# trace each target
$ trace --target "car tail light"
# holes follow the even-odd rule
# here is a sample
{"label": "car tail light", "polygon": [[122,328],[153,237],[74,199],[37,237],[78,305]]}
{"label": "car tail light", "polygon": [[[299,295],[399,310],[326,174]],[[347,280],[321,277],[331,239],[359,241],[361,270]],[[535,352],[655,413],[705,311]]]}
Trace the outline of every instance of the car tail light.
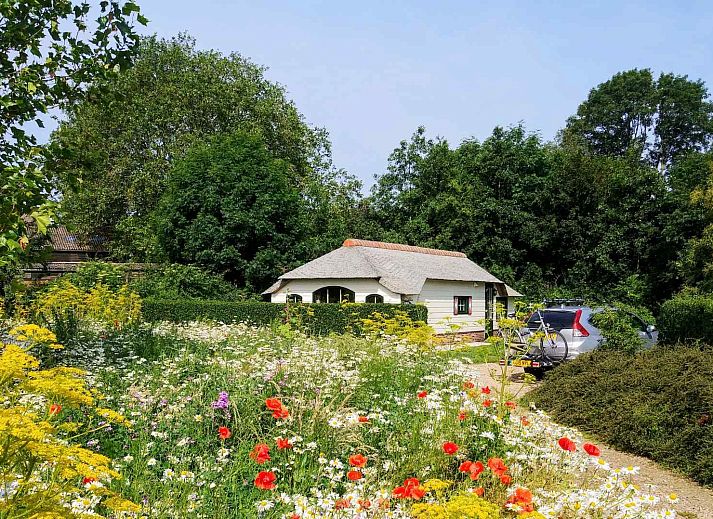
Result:
{"label": "car tail light", "polygon": [[578,309],[575,314],[573,325],[573,337],[587,337],[590,335],[587,329],[581,324],[580,319],[582,314],[582,310]]}

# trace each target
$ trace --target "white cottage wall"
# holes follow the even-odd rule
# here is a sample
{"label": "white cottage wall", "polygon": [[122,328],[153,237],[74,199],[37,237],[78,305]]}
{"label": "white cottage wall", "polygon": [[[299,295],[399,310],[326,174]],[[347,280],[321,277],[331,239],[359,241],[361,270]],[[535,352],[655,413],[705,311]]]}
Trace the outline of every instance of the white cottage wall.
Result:
{"label": "white cottage wall", "polygon": [[[484,327],[481,322],[485,317],[485,287],[484,283],[433,280],[429,279],[425,283],[421,292],[413,302],[424,303],[428,309],[428,323],[435,329],[436,333],[446,333],[450,331],[449,322],[460,326],[457,332],[469,332],[484,331]],[[472,315],[454,315],[454,296],[472,296]]]}
{"label": "white cottage wall", "polygon": [[280,303],[285,303],[288,294],[301,296],[304,303],[312,303],[312,295],[314,291],[327,286],[341,286],[346,288],[355,292],[355,302],[365,302],[366,296],[372,294],[378,294],[384,297],[384,303],[397,304],[401,304],[401,296],[392,292],[383,286],[375,279],[302,279],[298,280],[289,280],[277,291],[271,294],[271,302]]}

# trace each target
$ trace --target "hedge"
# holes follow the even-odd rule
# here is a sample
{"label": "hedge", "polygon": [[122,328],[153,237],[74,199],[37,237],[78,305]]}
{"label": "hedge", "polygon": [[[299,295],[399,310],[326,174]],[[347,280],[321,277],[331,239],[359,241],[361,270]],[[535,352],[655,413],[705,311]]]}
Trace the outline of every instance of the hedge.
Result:
{"label": "hedge", "polygon": [[713,361],[713,351],[681,344],[674,348],[660,345],[633,355],[612,351],[598,351],[582,355],[570,362],[561,365],[546,376],[543,383],[526,397],[551,415],[556,421],[593,434],[596,438],[620,450],[647,457],[684,473],[703,484],[713,487]]}
{"label": "hedge", "polygon": [[661,334],[661,340],[671,344],[682,341],[693,340],[700,340],[713,346],[713,296],[686,294],[677,296],[665,302],[661,307],[658,322]]}
{"label": "hedge", "polygon": [[[216,301],[204,300],[168,300],[146,299],[142,305],[143,318],[148,322],[166,321],[179,322],[205,319],[226,322],[247,322],[257,325],[270,325],[274,321],[285,321],[287,305],[281,303]],[[427,321],[428,315],[426,307],[422,305],[405,305],[356,303],[343,305],[337,304],[313,304],[289,305],[293,315],[299,313],[305,316],[303,320],[306,331],[316,334],[325,335],[331,333],[344,333],[352,330],[354,324],[363,318],[369,318],[375,311],[391,317],[398,311],[403,311],[414,321]]]}

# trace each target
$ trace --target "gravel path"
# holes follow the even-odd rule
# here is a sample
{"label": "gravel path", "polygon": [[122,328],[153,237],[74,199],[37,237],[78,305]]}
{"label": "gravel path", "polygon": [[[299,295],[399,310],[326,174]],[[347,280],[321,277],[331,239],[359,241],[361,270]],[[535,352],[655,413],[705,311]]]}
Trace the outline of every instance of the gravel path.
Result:
{"label": "gravel path", "polygon": [[[713,490],[701,486],[691,480],[672,471],[662,467],[649,459],[618,451],[598,442],[602,451],[602,457],[613,466],[640,466],[640,472],[636,480],[642,484],[654,485],[661,496],[675,493],[680,500],[674,507],[681,517],[703,519],[713,519]],[[481,364],[476,367],[478,374],[478,379],[481,386],[488,385],[492,387],[499,387],[501,368],[498,364]],[[537,384],[525,384],[522,369],[518,368],[510,368],[511,373],[509,387],[513,397],[519,397],[534,388]]]}

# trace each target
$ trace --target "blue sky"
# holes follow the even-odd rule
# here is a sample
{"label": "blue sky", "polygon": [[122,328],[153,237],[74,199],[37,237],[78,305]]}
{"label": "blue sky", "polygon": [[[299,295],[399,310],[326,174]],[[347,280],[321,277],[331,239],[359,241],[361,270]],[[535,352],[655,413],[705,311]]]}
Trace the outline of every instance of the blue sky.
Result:
{"label": "blue sky", "polygon": [[238,52],[269,68],[267,77],[284,85],[309,124],[327,128],[332,138],[334,163],[371,185],[373,174],[385,171],[388,153],[422,124],[431,136],[442,136],[454,145],[467,137],[486,138],[495,126],[522,123],[550,140],[592,88],[618,71],[636,67],[683,74],[702,79],[713,89],[713,2],[700,1],[592,2],[552,1],[370,1],[348,2],[328,1],[144,0],[139,2],[150,23],[146,31],[169,37],[183,30],[195,37],[199,48]]}

